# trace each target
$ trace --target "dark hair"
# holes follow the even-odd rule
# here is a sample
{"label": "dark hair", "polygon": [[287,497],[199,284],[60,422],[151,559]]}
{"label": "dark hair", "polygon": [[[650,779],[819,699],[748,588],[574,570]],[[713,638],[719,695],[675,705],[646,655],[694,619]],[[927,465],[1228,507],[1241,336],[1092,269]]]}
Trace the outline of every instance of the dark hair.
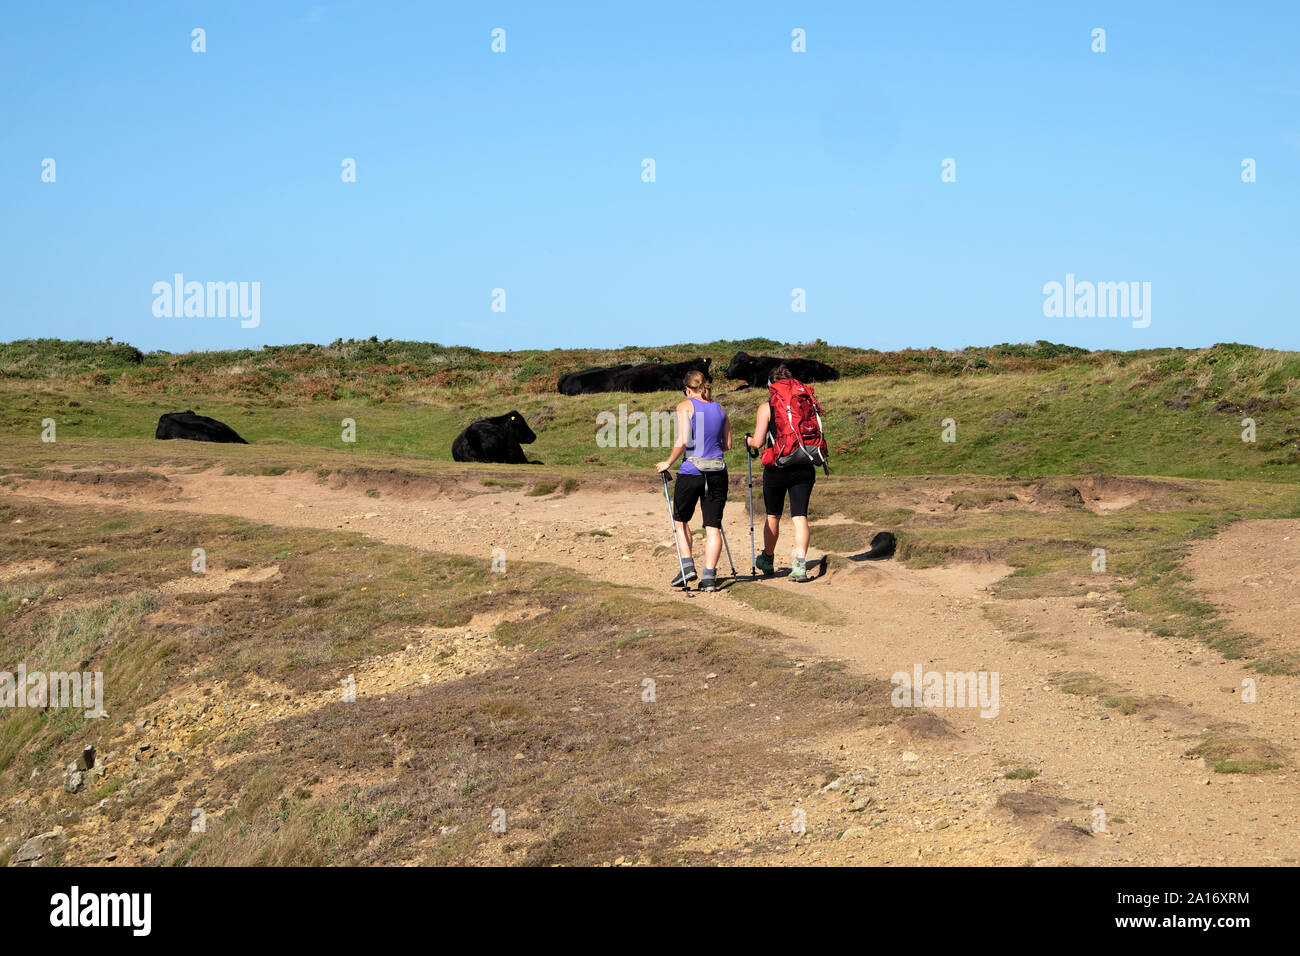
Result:
{"label": "dark hair", "polygon": [[774,382],[794,378],[793,374],[785,364],[780,364],[773,369],[769,377],[769,382]]}
{"label": "dark hair", "polygon": [[711,384],[705,378],[704,374],[698,370],[690,370],[685,375],[683,381],[684,387],[700,392],[704,401],[708,402],[712,400]]}

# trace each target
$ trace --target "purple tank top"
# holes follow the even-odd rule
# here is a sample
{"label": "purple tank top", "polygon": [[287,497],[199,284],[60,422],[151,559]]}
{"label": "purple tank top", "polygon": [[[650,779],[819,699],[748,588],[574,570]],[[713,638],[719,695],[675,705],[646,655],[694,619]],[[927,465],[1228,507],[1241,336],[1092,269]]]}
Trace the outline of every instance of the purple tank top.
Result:
{"label": "purple tank top", "polygon": [[[724,454],[721,442],[725,414],[718,402],[706,402],[693,398],[694,414],[691,419],[691,427],[693,444],[686,446],[685,456],[703,458],[720,457]],[[700,471],[688,461],[683,460],[678,472],[688,475],[700,475]]]}

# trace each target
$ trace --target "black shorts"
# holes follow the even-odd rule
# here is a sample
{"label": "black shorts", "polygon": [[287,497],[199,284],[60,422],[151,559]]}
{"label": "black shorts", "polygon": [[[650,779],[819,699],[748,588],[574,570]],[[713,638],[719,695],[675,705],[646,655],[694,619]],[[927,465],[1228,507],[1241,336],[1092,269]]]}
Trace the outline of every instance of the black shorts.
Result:
{"label": "black shorts", "polygon": [[678,473],[674,496],[674,520],[687,523],[693,518],[698,501],[701,505],[704,527],[720,527],[728,490],[728,474],[725,470],[696,475]]}
{"label": "black shorts", "polygon": [[809,463],[782,468],[765,467],[763,474],[763,497],[766,514],[779,516],[783,513],[787,492],[789,496],[791,517],[807,517],[812,489],[816,479],[815,467]]}

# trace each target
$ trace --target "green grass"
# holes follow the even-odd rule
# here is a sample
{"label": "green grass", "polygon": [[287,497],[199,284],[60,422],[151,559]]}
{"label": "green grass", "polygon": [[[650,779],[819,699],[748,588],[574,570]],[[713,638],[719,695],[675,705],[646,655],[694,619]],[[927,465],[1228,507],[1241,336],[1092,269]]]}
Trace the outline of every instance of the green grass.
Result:
{"label": "green grass", "polygon": [[810,527],[811,545],[824,551],[840,554],[852,554],[866,550],[874,534],[878,530],[856,522],[826,525],[814,524]]}
{"label": "green grass", "polygon": [[[676,394],[560,396],[553,388],[557,375],[586,365],[710,355],[721,365],[738,348],[791,352],[837,362],[847,377],[818,385],[835,474],[1075,474],[1095,472],[1300,482],[1300,433],[1293,421],[1300,395],[1300,355],[1231,344],[1204,349],[1090,353],[1046,345],[880,353],[819,344],[799,348],[761,340],[635,349],[496,353],[425,343],[362,341],[182,355],[151,354],[134,361],[129,346],[25,340],[0,345],[0,444],[36,445],[28,461],[89,439],[136,439],[158,459],[173,442],[150,441],[159,413],[189,408],[225,421],[253,443],[263,468],[295,467],[309,449],[315,462],[343,462],[363,454],[449,460],[451,439],[473,419],[517,408],[540,436],[528,453],[550,464],[598,469],[648,466],[663,450],[596,446],[596,415],[627,403],[629,411],[670,411]],[[764,390],[735,391],[721,378],[715,388],[740,431],[750,426]],[[58,422],[58,445],[40,444],[40,422],[47,416]],[[1256,443],[1241,441],[1241,419],[1249,414],[1258,424]],[[940,441],[940,420],[957,420],[957,442]],[[342,419],[357,421],[356,443],[342,442]],[[206,454],[229,463],[231,449],[213,447]],[[265,462],[272,448],[286,460]]]}
{"label": "green grass", "polygon": [[1031,643],[1040,639],[1045,635],[1041,632],[1035,631],[1024,631],[1008,637],[1007,639],[1013,642],[1022,643]]}
{"label": "green grass", "polygon": [[1059,686],[1062,692],[1072,695],[1083,696],[1098,696],[1109,692],[1113,689],[1113,685],[1098,675],[1086,672],[1070,672],[1059,677]]}
{"label": "green grass", "polygon": [[1119,710],[1121,714],[1131,715],[1137,712],[1142,706],[1142,700],[1132,695],[1120,694],[1116,695],[1105,695],[1101,698],[1103,703],[1106,707]]}
{"label": "green grass", "polygon": [[1207,728],[1200,743],[1186,752],[1188,757],[1202,757],[1216,773],[1261,773],[1282,768],[1284,754],[1281,748],[1264,739],[1240,733],[1236,725],[1219,723]]}
{"label": "green grass", "polygon": [[1131,716],[1152,702],[1149,698],[1141,698],[1125,692],[1122,688],[1093,673],[1081,671],[1073,671],[1055,676],[1059,689],[1067,694],[1097,698],[1106,708],[1114,709],[1127,716]]}
{"label": "green grass", "polygon": [[965,508],[986,508],[996,503],[1016,500],[1016,496],[1012,492],[981,489],[979,490],[963,490],[952,493],[946,501],[956,509]]}
{"label": "green grass", "polygon": [[1281,764],[1275,761],[1260,759],[1241,759],[1223,758],[1212,761],[1212,769],[1217,773],[1232,774],[1236,773],[1249,774],[1261,773],[1281,768]]}
{"label": "green grass", "polygon": [[807,622],[833,625],[842,623],[842,617],[813,596],[793,592],[797,586],[780,580],[769,583],[739,581],[727,588],[727,593],[736,599],[758,610],[778,614],[788,618]]}

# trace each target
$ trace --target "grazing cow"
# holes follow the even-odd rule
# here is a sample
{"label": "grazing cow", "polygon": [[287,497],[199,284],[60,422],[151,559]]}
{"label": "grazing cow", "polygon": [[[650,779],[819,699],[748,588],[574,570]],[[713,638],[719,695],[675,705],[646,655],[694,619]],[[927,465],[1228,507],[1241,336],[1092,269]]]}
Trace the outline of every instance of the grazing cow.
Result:
{"label": "grazing cow", "polygon": [[830,366],[818,361],[799,358],[782,358],[766,356],[752,356],[742,351],[734,356],[726,371],[727,379],[742,379],[752,386],[762,386],[768,384],[768,378],[773,369],[782,364],[787,366],[795,378],[801,382],[812,383],[837,380],[840,376],[838,371]]}
{"label": "grazing cow", "polygon": [[869,550],[860,554],[849,556],[849,560],[857,562],[873,560],[883,560],[892,557],[896,550],[896,536],[891,532],[883,531],[876,534],[871,541]]}
{"label": "grazing cow", "polygon": [[616,366],[591,368],[561,376],[558,382],[558,391],[565,395],[575,395],[613,391],[613,381],[615,375],[633,366],[625,363]]}
{"label": "grazing cow", "polygon": [[212,418],[195,414],[191,409],[181,413],[165,413],[160,418],[156,429],[155,438],[160,440],[179,439],[225,443],[248,443],[227,425]]}
{"label": "grazing cow", "polygon": [[711,358],[698,358],[693,360],[675,363],[644,363],[633,366],[615,374],[611,391],[622,392],[639,393],[680,390],[683,386],[683,379],[686,373],[693,370],[701,371],[707,381],[712,381],[710,370]]}
{"label": "grazing cow", "polygon": [[475,421],[456,437],[452,445],[452,453],[454,461],[520,464],[541,464],[527,460],[521,445],[535,442],[536,436],[518,411]]}

